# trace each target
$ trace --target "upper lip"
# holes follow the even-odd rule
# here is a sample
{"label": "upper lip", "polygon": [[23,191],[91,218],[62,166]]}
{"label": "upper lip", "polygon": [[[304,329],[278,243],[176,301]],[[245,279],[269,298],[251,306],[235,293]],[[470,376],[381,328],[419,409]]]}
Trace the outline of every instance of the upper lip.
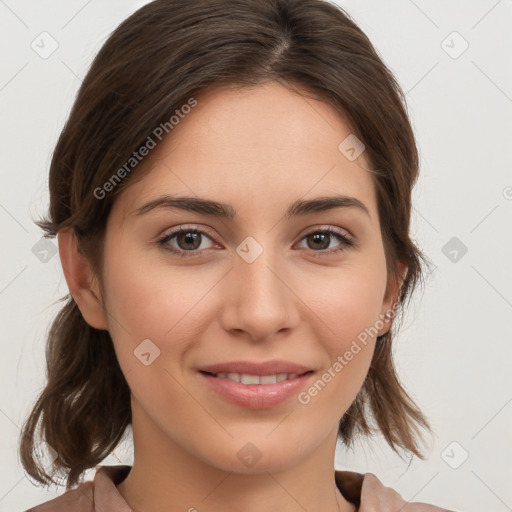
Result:
{"label": "upper lip", "polygon": [[278,374],[280,373],[295,374],[299,375],[313,370],[306,366],[288,361],[277,359],[263,362],[243,361],[234,361],[202,366],[198,370],[211,373],[234,373],[256,375],[261,376]]}

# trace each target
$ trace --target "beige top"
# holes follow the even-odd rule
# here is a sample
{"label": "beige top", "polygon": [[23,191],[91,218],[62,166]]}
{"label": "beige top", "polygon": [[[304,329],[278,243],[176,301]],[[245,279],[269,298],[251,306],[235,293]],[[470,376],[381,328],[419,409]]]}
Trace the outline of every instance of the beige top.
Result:
{"label": "beige top", "polygon": [[[116,487],[129,473],[131,466],[125,465],[99,466],[92,481],[87,481],[55,498],[30,509],[24,512],[133,512],[119,492]],[[454,512],[443,508],[419,502],[408,503],[393,489],[383,485],[375,475],[371,473],[364,474],[351,471],[335,470],[335,481],[341,493],[347,501],[357,505],[357,512],[397,512],[407,505],[402,512]]]}

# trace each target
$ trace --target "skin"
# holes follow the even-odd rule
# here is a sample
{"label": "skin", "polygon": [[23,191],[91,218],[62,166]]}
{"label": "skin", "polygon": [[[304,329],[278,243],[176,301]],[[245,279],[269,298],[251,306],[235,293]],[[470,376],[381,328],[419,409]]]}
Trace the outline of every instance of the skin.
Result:
{"label": "skin", "polygon": [[[279,510],[286,512],[309,510],[352,511],[356,508],[345,500],[334,484],[334,458],[338,423],[364,383],[375,345],[375,337],[305,406],[294,397],[277,407],[255,411],[228,403],[205,386],[196,371],[198,366],[242,359],[258,361],[281,358],[315,368],[315,382],[366,328],[372,326],[394,304],[401,281],[386,288],[387,275],[374,186],[365,153],[352,163],[337,148],[351,132],[336,111],[327,104],[303,96],[275,82],[245,90],[211,90],[197,98],[199,103],[155,150],[152,171],[126,188],[117,198],[107,223],[102,288],[78,250],[70,230],[59,233],[60,254],[68,286],[88,324],[110,332],[120,364],[132,392],[134,463],[129,475],[117,488],[134,512],[201,510],[212,512]],[[156,209],[138,217],[133,211],[163,193],[201,197],[229,203],[238,213],[233,221],[176,209]],[[336,193],[355,197],[367,206],[369,215],[355,208],[339,208],[286,219],[283,213],[295,199],[311,199]],[[180,226],[209,230],[200,240],[201,255],[181,258],[157,243],[158,238]],[[323,246],[305,236],[329,227],[356,240],[359,245],[334,253],[343,244],[333,236]],[[235,250],[248,235],[254,238],[264,250],[254,262],[248,264]],[[148,367],[133,354],[140,343],[149,337],[161,353]],[[257,447],[262,457],[253,467],[246,467],[236,455],[248,441]],[[175,237],[166,244],[186,252],[188,241]],[[377,333],[382,334],[391,327],[388,321]]]}

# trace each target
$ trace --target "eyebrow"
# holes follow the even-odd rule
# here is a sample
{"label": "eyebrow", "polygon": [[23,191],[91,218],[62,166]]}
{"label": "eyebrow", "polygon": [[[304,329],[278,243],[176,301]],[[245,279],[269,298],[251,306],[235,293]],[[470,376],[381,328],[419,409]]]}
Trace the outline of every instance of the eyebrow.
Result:
{"label": "eyebrow", "polygon": [[[155,209],[179,209],[232,220],[236,217],[237,212],[231,205],[224,203],[208,199],[196,197],[181,197],[165,195],[153,199],[134,211],[134,214],[138,216],[143,215]],[[341,195],[320,197],[310,200],[298,200],[292,203],[285,214],[285,218],[289,219],[291,217],[326,211],[339,208],[351,208],[364,212],[367,216],[371,218],[368,208],[359,200],[353,197]]]}

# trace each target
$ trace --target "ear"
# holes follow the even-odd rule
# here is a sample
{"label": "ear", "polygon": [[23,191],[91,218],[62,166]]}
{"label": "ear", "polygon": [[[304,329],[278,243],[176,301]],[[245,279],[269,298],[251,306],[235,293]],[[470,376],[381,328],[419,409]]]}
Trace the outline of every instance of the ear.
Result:
{"label": "ear", "polygon": [[396,316],[396,310],[402,285],[407,273],[407,266],[401,261],[397,261],[397,272],[399,277],[393,282],[388,283],[388,284],[381,311],[380,318],[383,321],[384,325],[379,331],[378,336],[382,335],[388,332],[392,325],[394,317]]}
{"label": "ear", "polygon": [[108,330],[105,311],[96,277],[93,272],[89,262],[78,250],[78,241],[74,231],[71,227],[58,231],[58,245],[61,262],[65,277],[68,287],[86,322],[94,328]]}

